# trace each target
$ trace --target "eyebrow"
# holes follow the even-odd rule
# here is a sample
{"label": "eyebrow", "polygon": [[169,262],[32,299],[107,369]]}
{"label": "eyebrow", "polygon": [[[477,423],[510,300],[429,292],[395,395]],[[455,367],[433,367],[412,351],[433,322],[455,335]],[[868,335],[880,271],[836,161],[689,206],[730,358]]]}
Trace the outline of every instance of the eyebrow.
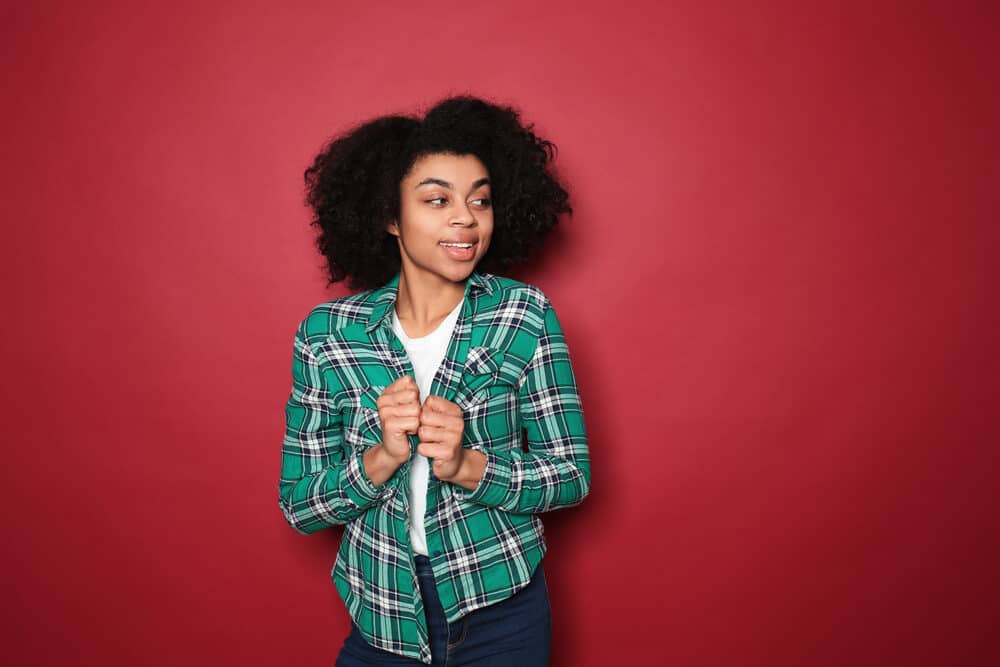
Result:
{"label": "eyebrow", "polygon": [[[423,180],[415,186],[415,189],[425,185],[434,184],[450,189],[455,189],[451,183],[441,179],[430,177]],[[489,185],[490,183],[489,178],[482,178],[472,183],[472,189],[474,190],[484,185]]]}

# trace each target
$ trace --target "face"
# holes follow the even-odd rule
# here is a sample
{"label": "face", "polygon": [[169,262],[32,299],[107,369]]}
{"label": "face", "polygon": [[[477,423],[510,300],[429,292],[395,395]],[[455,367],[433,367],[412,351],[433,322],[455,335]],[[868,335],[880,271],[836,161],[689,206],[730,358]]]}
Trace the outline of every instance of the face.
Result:
{"label": "face", "polygon": [[473,155],[430,154],[419,158],[400,184],[400,220],[389,224],[386,231],[398,237],[403,268],[407,275],[429,274],[454,282],[463,282],[471,273],[488,248],[493,229],[493,211],[488,173],[482,162]]}

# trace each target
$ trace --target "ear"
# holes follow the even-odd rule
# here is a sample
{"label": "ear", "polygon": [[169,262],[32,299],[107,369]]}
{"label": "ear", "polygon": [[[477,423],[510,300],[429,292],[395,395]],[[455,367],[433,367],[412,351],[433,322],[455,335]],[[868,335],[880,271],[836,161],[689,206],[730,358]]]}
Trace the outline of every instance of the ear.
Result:
{"label": "ear", "polygon": [[385,226],[385,230],[391,235],[395,236],[399,236],[398,222],[394,219],[387,221]]}

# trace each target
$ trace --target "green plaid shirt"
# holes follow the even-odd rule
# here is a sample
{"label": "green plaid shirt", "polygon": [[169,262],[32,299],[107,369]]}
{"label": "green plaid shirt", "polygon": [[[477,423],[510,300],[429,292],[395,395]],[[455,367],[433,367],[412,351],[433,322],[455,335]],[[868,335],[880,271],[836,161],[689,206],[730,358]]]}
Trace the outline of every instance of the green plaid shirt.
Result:
{"label": "green plaid shirt", "polygon": [[[430,560],[446,617],[451,623],[474,610],[504,600],[525,586],[547,549],[538,513],[579,504],[589,492],[590,466],[582,407],[566,343],[553,306],[539,288],[513,279],[474,271],[466,282],[463,304],[443,361],[432,382],[431,392],[459,404],[465,416],[463,445],[486,454],[485,474],[473,492],[429,475],[424,523]],[[414,374],[405,349],[390,327],[399,281],[399,272],[385,286],[316,305],[297,328],[292,365],[292,389],[287,403],[278,502],[289,525],[305,535],[332,525],[346,524],[331,576],[351,616],[367,641],[375,647],[431,663],[428,632],[409,539],[408,462],[382,485],[374,486],[364,473],[362,452],[382,441],[376,400],[384,389],[402,374]],[[415,452],[419,437],[408,436]]]}

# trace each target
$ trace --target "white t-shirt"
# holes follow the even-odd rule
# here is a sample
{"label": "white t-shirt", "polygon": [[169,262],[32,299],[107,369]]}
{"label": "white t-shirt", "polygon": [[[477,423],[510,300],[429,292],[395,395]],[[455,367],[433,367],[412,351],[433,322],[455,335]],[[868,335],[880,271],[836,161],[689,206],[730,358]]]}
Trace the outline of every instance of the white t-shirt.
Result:
{"label": "white t-shirt", "polygon": [[[393,329],[406,351],[414,372],[414,378],[419,388],[419,398],[421,405],[429,394],[433,379],[444,359],[463,302],[461,299],[456,306],[445,318],[435,330],[425,336],[414,338],[407,336],[393,307],[392,320]],[[412,456],[409,480],[410,504],[410,520],[409,533],[414,553],[428,556],[424,525],[428,480],[430,473],[429,459],[415,451]]]}

